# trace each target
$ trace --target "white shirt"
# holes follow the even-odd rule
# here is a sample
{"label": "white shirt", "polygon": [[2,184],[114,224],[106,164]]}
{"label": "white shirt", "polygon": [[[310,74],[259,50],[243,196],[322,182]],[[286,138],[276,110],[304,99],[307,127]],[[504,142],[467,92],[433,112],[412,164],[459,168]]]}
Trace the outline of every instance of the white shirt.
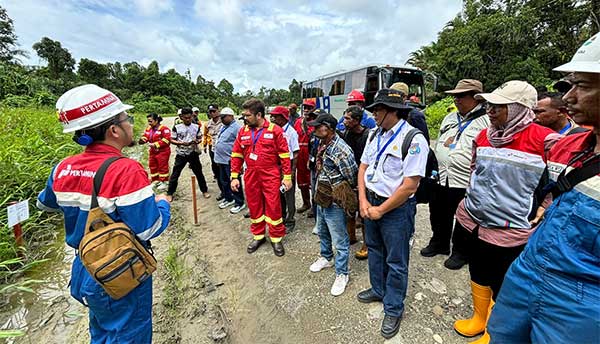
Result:
{"label": "white shirt", "polygon": [[288,123],[283,127],[284,131],[284,136],[287,140],[288,146],[290,153],[290,159],[293,159],[293,153],[298,151],[300,150],[299,145],[299,138],[297,133],[295,129]]}
{"label": "white shirt", "polygon": [[[481,116],[471,121],[465,122],[461,116],[461,125],[464,129],[458,140],[456,138],[459,129],[458,112],[454,112],[449,114],[444,118],[440,127],[440,134],[435,144],[434,149],[439,166],[440,185],[447,185],[452,188],[460,188],[467,189],[471,173],[470,168],[472,157],[473,140],[482,130],[490,125],[489,117],[486,115]],[[470,112],[471,113],[480,109],[481,105],[479,105]],[[448,141],[453,143],[451,147],[444,144]]]}
{"label": "white shirt", "polygon": [[[413,127],[404,120],[401,119],[394,127],[380,135],[375,136],[366,146],[361,159],[361,163],[368,165],[364,178],[366,188],[374,192],[381,197],[391,197],[394,192],[399,188],[403,181],[404,177],[421,176],[425,176],[427,160],[429,149],[428,144],[423,135],[416,135],[411,142],[407,155],[402,161],[402,145],[407,134]],[[381,155],[376,170],[375,167],[376,160],[378,153],[378,140],[379,142],[379,149],[383,151]],[[384,146],[399,129],[399,132],[384,150]]]}

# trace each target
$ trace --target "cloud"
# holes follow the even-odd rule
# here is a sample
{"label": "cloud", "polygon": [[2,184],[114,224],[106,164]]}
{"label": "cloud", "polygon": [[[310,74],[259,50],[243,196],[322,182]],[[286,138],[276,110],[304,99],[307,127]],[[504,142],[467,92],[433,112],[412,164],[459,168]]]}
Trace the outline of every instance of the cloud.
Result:
{"label": "cloud", "polygon": [[351,0],[305,1],[295,0],[250,2],[246,0],[197,0],[193,2],[178,0],[114,0],[109,3],[99,0],[13,0],[3,5],[14,22],[21,47],[31,51],[28,63],[37,64],[42,63],[31,49],[32,44],[46,36],[59,41],[72,53],[75,59],[88,58],[104,63],[117,61],[124,62],[137,61],[144,65],[153,60],[158,61],[162,71],[172,68],[183,74],[189,68],[194,80],[198,74],[217,83],[224,77],[233,84],[236,91],[243,92],[247,89],[257,90],[263,85],[269,88],[287,88],[291,80],[309,80],[321,75],[344,69],[349,69],[375,62],[395,64],[404,64],[409,53],[434,40],[438,31],[461,10],[461,0],[425,0],[409,3],[397,0]]}

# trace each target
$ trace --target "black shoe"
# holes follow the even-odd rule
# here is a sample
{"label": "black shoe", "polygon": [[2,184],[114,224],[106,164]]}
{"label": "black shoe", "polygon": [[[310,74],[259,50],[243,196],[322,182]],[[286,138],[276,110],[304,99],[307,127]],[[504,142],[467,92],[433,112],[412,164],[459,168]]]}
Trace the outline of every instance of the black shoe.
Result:
{"label": "black shoe", "polygon": [[263,238],[259,240],[254,240],[249,244],[247,248],[247,252],[250,254],[256,251],[266,240],[263,236]]}
{"label": "black shoe", "polygon": [[307,218],[315,218],[315,214],[311,211],[310,210],[307,214]]}
{"label": "black shoe", "polygon": [[220,195],[216,197],[216,201],[220,201],[224,199],[224,197],[221,193]]}
{"label": "black shoe", "polygon": [[465,257],[459,253],[453,252],[451,256],[444,262],[444,266],[449,269],[454,270],[458,270],[468,263]]}
{"label": "black shoe", "polygon": [[367,303],[378,302],[382,301],[382,298],[376,295],[372,289],[373,288],[369,288],[369,289],[362,291],[357,294],[357,298],[359,302],[363,303]]}
{"label": "black shoe", "polygon": [[438,244],[432,243],[430,240],[430,243],[424,248],[420,251],[420,254],[425,257],[433,257],[439,254],[445,255],[449,255],[450,253],[450,249],[448,248],[442,249]]}
{"label": "black shoe", "polygon": [[248,212],[244,214],[244,218],[250,218],[250,213]]}
{"label": "black shoe", "polygon": [[400,325],[402,318],[402,316],[397,317],[391,316],[386,314],[382,322],[381,330],[381,334],[384,338],[389,339],[395,336],[399,330]]}
{"label": "black shoe", "polygon": [[284,247],[281,241],[276,243],[271,241],[271,244],[275,255],[279,257],[283,256],[285,253]]}

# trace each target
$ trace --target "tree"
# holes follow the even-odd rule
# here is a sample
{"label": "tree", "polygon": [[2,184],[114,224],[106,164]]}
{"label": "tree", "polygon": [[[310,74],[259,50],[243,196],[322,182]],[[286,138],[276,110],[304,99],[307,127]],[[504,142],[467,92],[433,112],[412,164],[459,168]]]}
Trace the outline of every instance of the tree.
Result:
{"label": "tree", "polygon": [[78,72],[77,72],[80,78],[87,83],[95,84],[101,87],[110,88],[110,84],[108,86],[109,70],[107,66],[85,58],[82,58],[79,63]]}
{"label": "tree", "polygon": [[40,42],[34,43],[33,48],[39,57],[47,61],[48,63],[47,70],[51,78],[57,79],[61,76],[67,76],[71,74],[75,66],[75,61],[70,53],[67,49],[62,47],[61,43],[53,40],[47,37],[43,37]]}
{"label": "tree", "polygon": [[441,90],[452,88],[461,78],[474,78],[482,81],[486,89],[490,90],[511,79],[525,80],[534,85],[545,85],[560,77],[560,74],[552,72],[552,68],[568,61],[580,45],[588,38],[597,31],[594,10],[594,0],[568,0],[558,1],[536,0],[465,0],[462,13],[449,22],[438,35],[437,41],[425,46],[410,54],[408,62],[420,68],[435,73],[438,77]]}
{"label": "tree", "polygon": [[227,80],[226,79],[222,79],[217,86],[217,88],[223,97],[231,98],[233,94],[234,88],[232,84]]}
{"label": "tree", "polygon": [[13,21],[8,15],[5,9],[0,6],[0,62],[11,63],[15,63],[20,62],[18,57],[26,57],[27,55],[25,51],[18,49],[17,37],[14,31]]}

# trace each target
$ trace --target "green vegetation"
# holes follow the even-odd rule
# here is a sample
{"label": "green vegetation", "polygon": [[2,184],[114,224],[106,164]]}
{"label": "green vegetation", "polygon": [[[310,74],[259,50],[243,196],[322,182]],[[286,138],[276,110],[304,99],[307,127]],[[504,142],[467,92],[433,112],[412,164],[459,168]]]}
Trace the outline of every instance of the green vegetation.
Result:
{"label": "green vegetation", "polygon": [[431,104],[425,109],[425,113],[431,139],[437,138],[439,131],[440,126],[445,116],[449,113],[456,110],[452,97],[447,97],[432,104]]}
{"label": "green vegetation", "polygon": [[492,90],[506,81],[513,79],[525,80],[536,86],[546,85],[561,77],[560,73],[552,72],[552,68],[569,61],[579,46],[596,32],[600,31],[600,3],[596,0],[563,0],[559,1],[537,0],[464,0],[463,11],[447,24],[439,34],[436,41],[412,53],[408,62],[418,67],[436,74],[439,78],[439,88],[444,91],[451,88],[462,78],[474,78],[482,81],[486,90]]}
{"label": "green vegetation", "polygon": [[168,248],[168,253],[164,260],[164,265],[166,269],[166,277],[168,282],[165,288],[165,297],[163,301],[163,305],[170,310],[175,310],[182,300],[181,298],[183,294],[182,291],[184,282],[183,278],[185,273],[185,268],[183,262],[179,256],[177,247],[172,242]]}

